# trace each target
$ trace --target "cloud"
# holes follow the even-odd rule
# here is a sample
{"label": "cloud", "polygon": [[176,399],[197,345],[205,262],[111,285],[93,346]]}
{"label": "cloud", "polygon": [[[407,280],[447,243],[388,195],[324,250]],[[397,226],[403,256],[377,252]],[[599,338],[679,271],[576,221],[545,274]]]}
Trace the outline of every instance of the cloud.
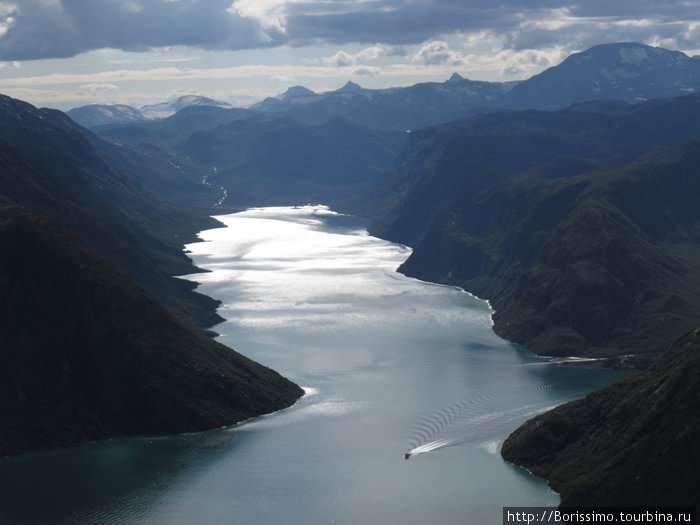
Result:
{"label": "cloud", "polygon": [[433,41],[421,47],[419,51],[412,56],[412,62],[417,64],[432,65],[462,66],[466,64],[464,57],[460,52],[450,50],[447,42],[441,41]]}
{"label": "cloud", "polygon": [[[322,60],[326,65],[334,67],[350,67],[357,66],[361,60],[376,60],[380,58],[392,56],[405,56],[407,53],[403,47],[378,44],[364,49],[355,54],[350,54],[342,50],[329,57],[323,57]],[[357,70],[363,75],[375,75],[379,74],[379,69],[373,66],[361,65]]]}
{"label": "cloud", "polygon": [[534,50],[530,49],[517,51],[511,50],[505,50],[498,53],[495,58],[501,65],[501,71],[505,76],[520,78],[530,73],[533,69],[542,70],[560,63],[569,53],[560,47],[549,48]]}
{"label": "cloud", "polygon": [[330,57],[325,57],[322,59],[325,64],[335,67],[347,67],[356,65],[357,61],[356,57],[349,54],[341,50],[334,55]]}
{"label": "cloud", "polygon": [[82,96],[99,97],[113,94],[119,91],[119,89],[116,85],[107,83],[94,83],[88,84],[81,85],[77,93]]}
{"label": "cloud", "polygon": [[359,66],[353,70],[352,74],[359,76],[376,76],[382,73],[381,72],[380,68],[370,66]]}
{"label": "cloud", "polygon": [[109,48],[131,51],[140,51],[169,46],[194,46],[212,49],[238,49],[277,45],[274,28],[263,28],[260,20],[229,12],[230,0],[169,1],[163,0],[132,0],[125,2],[109,0],[67,0],[46,2],[33,0],[24,2],[6,14],[8,4],[0,4],[0,26],[3,32],[0,36],[0,60],[14,60],[67,57],[91,50]]}
{"label": "cloud", "polygon": [[405,56],[407,53],[406,49],[402,46],[394,46],[378,44],[364,49],[357,53],[357,58],[372,60],[375,60],[384,57],[397,56]]}
{"label": "cloud", "polygon": [[291,75],[286,75],[276,74],[270,76],[270,79],[277,82],[282,82],[289,83],[294,81],[295,77]]}
{"label": "cloud", "polygon": [[0,38],[2,38],[12,27],[16,22],[16,16],[18,9],[16,5],[5,2],[0,2]]}
{"label": "cloud", "polygon": [[[189,80],[215,80],[263,78],[281,80],[299,78],[331,78],[337,74],[337,68],[325,66],[297,65],[246,65],[218,68],[196,68],[162,67],[147,69],[124,69],[87,73],[55,73],[17,78],[0,78],[0,91],[18,88],[35,88],[53,86],[61,86],[118,85],[131,82],[165,82],[170,81],[181,82]],[[369,69],[367,71],[377,71]]]}
{"label": "cloud", "polygon": [[259,22],[265,36],[269,31],[285,34],[285,19],[284,8],[286,3],[285,0],[234,0],[233,4],[225,11],[227,12],[248,19],[253,19]]}
{"label": "cloud", "polygon": [[8,62],[0,62],[0,70],[5,69],[17,69],[21,67],[21,63],[17,61],[12,61]]}
{"label": "cloud", "polygon": [[[445,41],[448,35],[462,34],[464,38],[485,33],[496,36],[507,49],[518,50],[560,46],[577,51],[596,43],[626,40],[668,43],[682,49],[700,49],[700,0],[618,0],[588,0],[574,4],[553,0],[523,0],[516,2],[501,0],[98,0],[0,0],[0,61],[73,56],[91,50],[107,48],[136,51],[173,46],[191,46],[208,49],[248,49],[286,45],[298,46],[322,43],[341,45],[352,43],[368,43],[363,55],[354,55],[355,60],[374,60],[381,57],[406,55],[405,46]],[[427,48],[417,60],[459,62],[459,51]]]}

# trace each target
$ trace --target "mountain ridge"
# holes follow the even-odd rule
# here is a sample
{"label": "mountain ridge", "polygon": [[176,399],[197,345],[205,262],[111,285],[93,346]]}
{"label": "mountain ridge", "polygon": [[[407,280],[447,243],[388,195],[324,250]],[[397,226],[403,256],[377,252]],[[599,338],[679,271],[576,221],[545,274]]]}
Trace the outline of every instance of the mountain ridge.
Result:
{"label": "mountain ridge", "polygon": [[683,53],[632,42],[626,43],[602,44],[569,56],[560,64],[544,71],[517,85],[497,103],[497,107],[517,109],[559,109],[580,101],[591,100],[620,100],[635,102],[657,98],[666,98],[685,95],[700,90],[700,58],[687,56]]}
{"label": "mountain ridge", "polygon": [[4,421],[0,433],[0,456],[106,438],[195,431],[233,424],[246,418],[287,407],[302,394],[301,389],[278,374],[247,359],[173,317],[107,262],[50,219],[33,211],[17,207],[0,207],[0,352],[4,365],[0,374],[0,412]]}
{"label": "mountain ridge", "polygon": [[501,454],[505,460],[526,468],[535,475],[546,477],[553,489],[560,493],[562,507],[644,506],[649,507],[698,507],[700,503],[700,475],[697,469],[697,459],[700,455],[700,428],[696,415],[700,405],[700,329],[695,328],[674,342],[649,369],[590,394],[583,399],[562,405],[530,420],[513,432],[503,444]]}
{"label": "mountain ridge", "polygon": [[[533,110],[486,114],[415,132],[395,167],[378,184],[373,195],[358,206],[359,213],[374,214],[370,232],[413,247],[413,252],[399,270],[413,277],[458,286],[489,300],[494,307],[494,330],[505,338],[523,344],[539,354],[613,356],[634,353],[647,364],[655,352],[694,324],[693,305],[699,306],[700,279],[694,259],[698,242],[693,205],[686,200],[696,191],[693,164],[697,160],[700,95],[633,105],[619,102],[599,113],[596,105],[549,112]],[[670,316],[665,324],[653,322],[660,309]],[[683,272],[687,272],[688,286],[683,285]]]}
{"label": "mountain ridge", "polygon": [[140,122],[167,118],[186,108],[194,106],[201,106],[225,108],[233,108],[230,104],[202,96],[194,95],[185,95],[164,102],[142,106],[138,108],[123,104],[91,104],[70,109],[65,113],[78,124],[87,128],[91,128],[113,124],[121,124],[131,122]]}
{"label": "mountain ridge", "polygon": [[0,175],[0,204],[21,206],[34,209],[52,218],[77,235],[94,250],[117,265],[119,269],[179,315],[201,327],[215,324],[220,318],[214,313],[215,301],[192,291],[194,285],[171,277],[196,271],[182,250],[182,244],[195,237],[196,232],[218,224],[210,218],[161,203],[115,160],[114,147],[78,125],[64,114],[55,110],[42,110],[18,100],[0,96],[0,153],[2,164]]}
{"label": "mountain ridge", "polygon": [[[249,110],[294,118],[308,124],[320,124],[336,116],[343,116],[365,126],[397,130],[416,129],[499,109],[562,109],[572,104],[594,100],[620,100],[632,103],[657,98],[670,98],[700,91],[700,57],[690,57],[681,52],[632,42],[599,45],[571,55],[558,64],[522,81],[510,82],[489,82],[466,79],[455,71],[446,82],[425,82],[406,87],[366,89],[351,81],[337,90],[317,93],[303,86],[292,86],[280,95],[267,98],[250,106]],[[71,109],[68,114],[87,127],[130,121],[139,121],[119,110],[119,106],[84,107]],[[170,116],[177,109],[172,102],[129,110],[143,113],[144,118]],[[226,107],[224,103],[201,97],[199,104]],[[146,114],[145,108],[161,107],[168,107],[165,113]],[[107,115],[110,111],[116,115],[111,122]]]}

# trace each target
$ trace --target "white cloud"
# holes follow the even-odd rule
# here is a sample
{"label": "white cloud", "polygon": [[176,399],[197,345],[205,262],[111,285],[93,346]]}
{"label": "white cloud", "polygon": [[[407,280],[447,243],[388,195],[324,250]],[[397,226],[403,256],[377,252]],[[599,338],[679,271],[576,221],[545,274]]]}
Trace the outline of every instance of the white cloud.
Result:
{"label": "white cloud", "polygon": [[144,51],[171,46],[195,47],[214,50],[250,49],[283,46],[374,44],[351,56],[359,63],[391,56],[406,56],[404,46],[427,45],[414,59],[419,63],[460,65],[462,58],[457,50],[441,48],[436,42],[450,41],[451,37],[461,34],[475,42],[485,38],[507,38],[504,47],[512,49],[537,49],[560,46],[579,50],[597,43],[626,40],[676,42],[681,49],[700,48],[700,0],[667,1],[635,0],[594,0],[567,5],[549,0],[528,0],[520,2],[445,0],[59,0],[0,0],[0,60],[24,60],[73,56],[87,51],[106,48],[134,51]]}
{"label": "white cloud", "polygon": [[227,9],[227,12],[247,18],[252,18],[260,22],[264,30],[274,30],[282,33],[286,32],[285,26],[286,20],[285,6],[287,2],[286,0],[234,0],[233,4]]}
{"label": "white cloud", "polygon": [[353,75],[366,76],[377,76],[381,74],[381,69],[376,67],[370,66],[359,66],[352,71]]}
{"label": "white cloud", "polygon": [[5,2],[0,1],[0,39],[4,36],[16,22],[16,18],[19,13],[17,5]]}
{"label": "white cloud", "polygon": [[416,64],[437,65],[461,66],[466,64],[464,57],[460,52],[450,50],[447,42],[443,41],[432,41],[422,46],[420,50],[412,56],[411,61]]}
{"label": "white cloud", "polygon": [[505,50],[497,54],[496,58],[501,64],[501,72],[507,76],[519,78],[524,78],[530,75],[535,71],[540,71],[558,64],[571,53],[560,47],[546,49],[513,51],[515,50]]}
{"label": "white cloud", "polygon": [[4,1],[0,1],[0,17],[4,16],[8,16],[18,12],[18,8],[16,4]]}
{"label": "white cloud", "polygon": [[115,93],[119,91],[119,89],[116,85],[107,83],[92,83],[90,84],[81,85],[78,92],[79,95],[83,95],[91,97],[100,97],[110,95]]}
{"label": "white cloud", "polygon": [[293,76],[289,75],[271,75],[270,79],[277,82],[281,82],[290,83],[294,81],[295,79]]}
{"label": "white cloud", "polygon": [[357,59],[353,56],[341,50],[334,55],[330,57],[325,57],[322,59],[324,63],[330,66],[337,67],[347,67],[356,65]]}
{"label": "white cloud", "polygon": [[377,44],[377,45],[366,48],[357,53],[356,57],[360,59],[376,60],[383,57],[396,56],[406,56],[406,49],[402,46],[394,46]]}

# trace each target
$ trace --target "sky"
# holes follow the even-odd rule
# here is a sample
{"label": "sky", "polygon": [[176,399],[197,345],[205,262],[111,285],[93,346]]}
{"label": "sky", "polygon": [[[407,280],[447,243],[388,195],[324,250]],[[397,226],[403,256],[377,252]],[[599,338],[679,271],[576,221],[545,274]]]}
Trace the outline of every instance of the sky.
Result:
{"label": "sky", "polygon": [[65,110],[88,104],[125,104],[138,107],[190,94],[204,95],[242,107],[285,91],[290,86],[303,85],[317,92],[336,90],[350,80],[366,88],[398,87],[429,81],[446,81],[453,72],[474,80],[505,81],[525,79],[561,62],[567,56],[598,44],[633,41],[680,51],[692,56],[700,54],[700,0],[581,0],[577,3],[548,0],[213,0],[0,0],[0,92],[39,106]]}

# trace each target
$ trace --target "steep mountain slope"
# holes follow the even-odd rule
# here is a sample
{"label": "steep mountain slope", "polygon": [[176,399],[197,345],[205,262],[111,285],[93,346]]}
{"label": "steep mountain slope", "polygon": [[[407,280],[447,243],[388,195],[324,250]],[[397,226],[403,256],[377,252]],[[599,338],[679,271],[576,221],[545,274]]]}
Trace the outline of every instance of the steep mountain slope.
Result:
{"label": "steep mountain slope", "polygon": [[182,251],[182,245],[193,237],[196,232],[216,224],[210,219],[164,205],[157,201],[127,172],[110,157],[114,148],[78,126],[60,112],[41,110],[18,100],[0,96],[0,204],[13,204],[37,210],[55,219],[142,286],[152,296],[183,318],[208,327],[219,319],[213,312],[215,301],[192,291],[193,285],[171,277],[194,271],[191,263]]}
{"label": "steep mountain slope", "polygon": [[700,270],[697,263],[700,250],[699,212],[693,197],[700,188],[697,172],[699,144],[695,143],[679,149],[673,145],[699,135],[700,96],[630,106],[625,104],[590,104],[556,112],[505,112],[481,116],[414,133],[397,167],[382,180],[363,210],[378,211],[371,230],[380,235],[415,247],[401,271],[427,280],[458,285],[490,300],[496,309],[494,329],[506,338],[522,343],[541,354],[606,356],[635,353],[641,362],[697,323],[696,312],[700,305]]}
{"label": "steep mountain slope", "polygon": [[502,453],[504,458],[548,479],[553,489],[561,494],[561,506],[630,506],[663,507],[700,505],[700,472],[697,460],[700,455],[700,372],[700,329],[695,329],[675,342],[650,369],[532,419],[513,433],[503,444]]}
{"label": "steep mountain slope", "polygon": [[498,101],[496,106],[502,108],[525,109],[560,109],[574,103],[590,100],[619,100],[635,102],[657,98],[666,98],[684,95],[700,91],[700,57],[690,57],[680,52],[633,43],[616,43],[596,46],[583,52],[571,55],[560,64],[520,83]]}
{"label": "steep mountain slope", "polygon": [[243,419],[289,406],[302,394],[301,389],[274,372],[243,357],[174,318],[113,267],[52,221],[26,209],[0,207],[0,358],[3,364],[0,368],[0,456],[30,450],[118,436],[192,431],[232,424]]}

